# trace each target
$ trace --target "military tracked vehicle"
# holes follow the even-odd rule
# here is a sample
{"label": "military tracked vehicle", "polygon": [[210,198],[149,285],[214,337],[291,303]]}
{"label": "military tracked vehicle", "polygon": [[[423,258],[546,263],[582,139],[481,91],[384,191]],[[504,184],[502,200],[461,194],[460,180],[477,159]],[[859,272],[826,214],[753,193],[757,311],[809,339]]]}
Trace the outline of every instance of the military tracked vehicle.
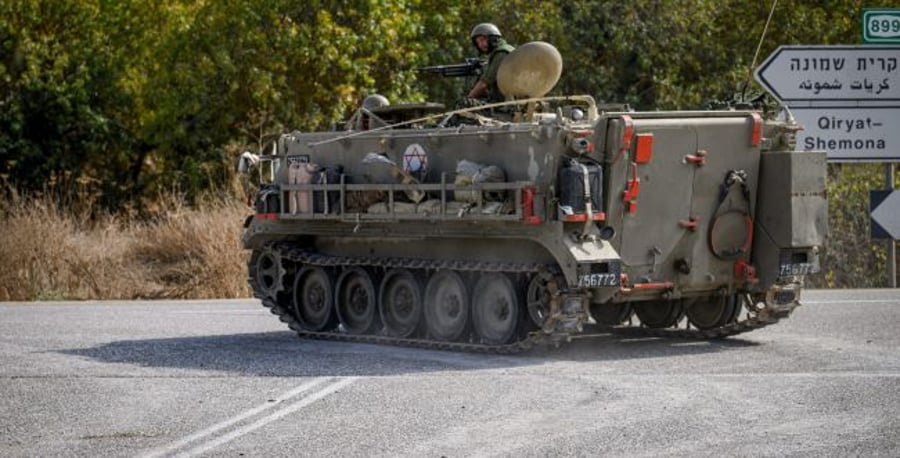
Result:
{"label": "military tracked vehicle", "polygon": [[256,297],[302,337],[510,354],[543,343],[559,343],[590,330],[708,339],[724,337],[766,326],[786,317],[798,306],[804,276],[819,271],[819,250],[826,232],[825,152],[793,151],[797,125],[788,119],[769,119],[758,110],[643,112],[596,104],[590,96],[545,97],[558,79],[562,61],[553,46],[537,42],[522,46],[507,58],[498,78],[508,102],[450,110],[432,103],[390,105],[383,97],[370,98],[338,131],[282,134],[259,164],[263,183],[255,202],[255,213],[246,219],[243,243],[251,251],[248,280]]}

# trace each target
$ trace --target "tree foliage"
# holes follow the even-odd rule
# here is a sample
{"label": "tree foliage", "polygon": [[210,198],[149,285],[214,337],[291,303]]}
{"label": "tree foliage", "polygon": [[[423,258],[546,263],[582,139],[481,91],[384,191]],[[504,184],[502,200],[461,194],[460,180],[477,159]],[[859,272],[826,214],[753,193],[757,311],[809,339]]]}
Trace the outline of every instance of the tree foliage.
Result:
{"label": "tree foliage", "polygon": [[[8,0],[0,4],[0,181],[8,190],[89,192],[108,208],[140,208],[162,189],[180,188],[188,197],[227,181],[237,149],[261,149],[282,131],[325,129],[349,115],[364,96],[378,91],[394,101],[438,101],[452,104],[465,90],[460,81],[438,81],[415,72],[416,67],[457,62],[474,55],[468,32],[478,22],[495,22],[514,45],[541,39],[556,44],[564,58],[564,72],[555,94],[590,94],[602,102],[627,103],[638,109],[694,109],[742,90],[760,91],[750,79],[751,68],[781,44],[858,44],[862,2],[856,0],[780,1],[763,37],[772,3],[737,0],[530,1],[452,2],[433,0],[82,0]],[[892,6],[889,1],[867,3],[865,7]]]}
{"label": "tree foliage", "polygon": [[869,237],[871,229],[868,198],[870,190],[883,189],[885,185],[883,167],[875,164],[830,164],[828,173],[829,187],[829,198],[830,236],[822,259],[825,270],[814,281],[817,286],[845,286],[850,285],[861,288],[882,287],[886,281],[886,253],[884,243],[872,243]]}

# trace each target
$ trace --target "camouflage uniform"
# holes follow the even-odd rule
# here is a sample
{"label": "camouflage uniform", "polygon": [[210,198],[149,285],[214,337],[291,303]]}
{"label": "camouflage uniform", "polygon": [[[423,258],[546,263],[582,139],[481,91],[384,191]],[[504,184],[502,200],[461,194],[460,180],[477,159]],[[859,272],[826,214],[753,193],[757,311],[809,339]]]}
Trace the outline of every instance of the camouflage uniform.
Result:
{"label": "camouflage uniform", "polygon": [[497,84],[497,73],[504,58],[516,48],[510,45],[503,39],[499,38],[493,50],[488,54],[487,63],[481,76],[479,81],[485,82],[488,86],[488,90],[486,97],[489,103],[501,102],[505,100],[503,94],[501,93]]}

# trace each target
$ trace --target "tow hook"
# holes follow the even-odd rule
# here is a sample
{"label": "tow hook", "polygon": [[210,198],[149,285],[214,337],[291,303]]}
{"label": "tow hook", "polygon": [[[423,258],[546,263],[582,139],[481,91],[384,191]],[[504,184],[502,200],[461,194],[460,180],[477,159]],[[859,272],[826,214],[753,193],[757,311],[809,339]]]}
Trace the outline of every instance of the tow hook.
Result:
{"label": "tow hook", "polygon": [[795,309],[801,305],[799,301],[800,297],[801,285],[797,282],[792,283],[781,285],[777,284],[770,287],[765,296],[765,301],[758,313],[759,318],[763,320],[787,318]]}
{"label": "tow hook", "polygon": [[555,281],[551,281],[546,285],[551,297],[549,307],[549,315],[542,327],[543,333],[550,336],[552,340],[570,340],[571,335],[582,332],[584,324],[588,322],[590,316],[587,312],[587,305],[589,301],[589,295],[582,292],[562,292]]}

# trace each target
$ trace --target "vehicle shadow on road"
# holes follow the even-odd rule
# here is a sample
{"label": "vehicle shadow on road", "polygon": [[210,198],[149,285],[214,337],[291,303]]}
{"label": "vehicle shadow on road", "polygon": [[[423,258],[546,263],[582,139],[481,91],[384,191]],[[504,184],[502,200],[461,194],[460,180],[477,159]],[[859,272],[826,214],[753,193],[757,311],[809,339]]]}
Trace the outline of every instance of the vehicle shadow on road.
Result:
{"label": "vehicle shadow on road", "polygon": [[61,350],[59,353],[87,358],[105,363],[208,372],[222,372],[253,376],[290,377],[297,376],[377,376],[450,371],[460,371],[534,366],[561,361],[597,362],[662,357],[674,357],[733,351],[758,344],[738,339],[706,341],[625,337],[608,334],[576,339],[558,347],[539,347],[520,355],[487,355],[365,344],[298,339],[296,335],[287,331],[259,333],[116,341],[88,348]]}
{"label": "vehicle shadow on road", "polygon": [[639,337],[618,335],[606,333],[579,336],[557,348],[536,349],[532,354],[549,360],[566,361],[605,361],[698,355],[736,351],[761,345],[760,343],[739,338],[703,340],[679,338]]}

